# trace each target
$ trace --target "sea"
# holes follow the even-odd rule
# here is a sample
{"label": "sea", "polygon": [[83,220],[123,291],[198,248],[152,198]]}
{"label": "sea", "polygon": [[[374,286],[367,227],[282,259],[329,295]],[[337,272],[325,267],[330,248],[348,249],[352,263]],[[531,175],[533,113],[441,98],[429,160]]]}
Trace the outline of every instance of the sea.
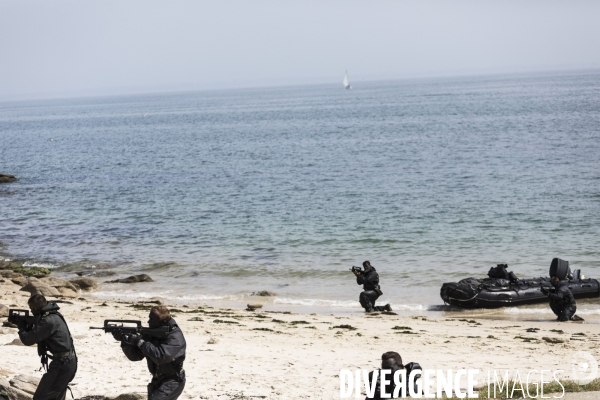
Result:
{"label": "sea", "polygon": [[[135,301],[160,297],[176,303],[242,307],[247,303],[264,303],[264,309],[337,313],[362,313],[358,300],[361,289],[349,269],[368,259],[379,273],[383,295],[377,303],[390,303],[396,312],[415,315],[461,312],[444,304],[439,295],[441,284],[469,277],[485,277],[489,268],[503,262],[520,277],[546,276],[553,257],[569,260],[572,269],[581,269],[585,276],[600,278],[600,70],[586,71],[416,79],[354,83],[351,91],[337,84],[10,102],[0,102],[0,173],[17,175],[19,182],[0,185],[0,250],[2,258],[25,261],[26,265],[50,267],[57,276],[94,273],[101,282],[145,272],[155,282],[101,285],[97,297]],[[471,315],[490,315],[494,318],[553,318],[548,306],[543,304],[526,307],[470,311]],[[600,320],[600,298],[578,302],[578,315]],[[274,296],[256,296],[259,291],[271,292]]]}

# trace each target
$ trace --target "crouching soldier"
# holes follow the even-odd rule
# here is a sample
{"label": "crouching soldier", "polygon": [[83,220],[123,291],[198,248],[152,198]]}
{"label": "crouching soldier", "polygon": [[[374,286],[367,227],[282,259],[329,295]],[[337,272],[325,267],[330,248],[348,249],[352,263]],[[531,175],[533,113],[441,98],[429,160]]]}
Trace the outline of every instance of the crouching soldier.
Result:
{"label": "crouching soldier", "polygon": [[364,271],[353,267],[351,270],[356,275],[358,285],[363,285],[363,291],[358,298],[361,305],[365,310],[368,313],[376,311],[392,311],[391,305],[387,304],[384,306],[375,306],[376,300],[383,294],[379,285],[379,276],[374,267],[372,267],[369,261],[364,261],[363,263]]}
{"label": "crouching soldier", "polygon": [[[29,307],[35,317],[32,327],[27,326],[27,322],[21,320],[17,321],[20,340],[27,346],[38,344],[38,353],[42,358],[42,365],[48,370],[42,377],[32,400],[65,400],[68,385],[74,378],[77,368],[77,359],[72,338],[65,320],[59,312],[59,306],[52,302],[48,302],[45,297],[39,294],[31,295],[28,301]],[[48,366],[48,357],[52,360]]]}
{"label": "crouching soldier", "polygon": [[169,335],[163,338],[145,337],[137,334],[127,335],[120,331],[113,332],[113,337],[121,342],[121,348],[130,361],[140,361],[146,358],[148,368],[152,376],[152,380],[148,387],[148,400],[175,400],[182,394],[185,384],[185,373],[183,369],[183,364],[185,357],[186,343],[182,332],[170,314],[169,310],[164,306],[153,306],[150,312],[148,324],[150,328],[169,327]]}
{"label": "crouching soldier", "polygon": [[557,316],[558,321],[580,320],[580,317],[575,316],[576,308],[576,302],[574,297],[568,286],[568,280],[561,280],[556,276],[551,277],[551,285],[555,288],[552,292],[542,286],[542,292],[548,296],[549,300],[549,304],[552,310]]}

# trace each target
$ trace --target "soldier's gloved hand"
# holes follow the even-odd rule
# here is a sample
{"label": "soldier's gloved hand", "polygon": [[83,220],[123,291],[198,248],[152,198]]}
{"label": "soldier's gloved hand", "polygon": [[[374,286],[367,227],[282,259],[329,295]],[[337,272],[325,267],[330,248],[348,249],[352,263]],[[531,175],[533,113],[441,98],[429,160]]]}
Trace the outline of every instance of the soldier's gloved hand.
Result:
{"label": "soldier's gloved hand", "polygon": [[141,336],[137,334],[131,334],[133,335],[128,335],[125,340],[127,344],[129,344],[133,346],[140,347],[143,342],[144,342]]}
{"label": "soldier's gloved hand", "polygon": [[544,295],[548,295],[549,291],[547,288],[543,287],[541,287],[541,291]]}
{"label": "soldier's gloved hand", "polygon": [[19,331],[25,331],[27,329],[27,325],[26,321],[22,320],[17,320],[16,323],[17,326]]}
{"label": "soldier's gloved hand", "polygon": [[122,330],[118,329],[112,332],[113,338],[118,341],[123,341],[125,338],[125,336]]}

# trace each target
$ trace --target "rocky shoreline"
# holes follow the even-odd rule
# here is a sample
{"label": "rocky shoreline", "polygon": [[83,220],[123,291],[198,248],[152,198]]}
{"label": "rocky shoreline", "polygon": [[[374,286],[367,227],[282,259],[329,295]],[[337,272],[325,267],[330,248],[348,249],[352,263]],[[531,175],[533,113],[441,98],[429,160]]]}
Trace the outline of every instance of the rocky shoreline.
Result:
{"label": "rocky shoreline", "polygon": [[90,291],[96,289],[98,286],[97,282],[90,278],[82,277],[75,278],[68,280],[56,278],[50,275],[50,269],[36,267],[27,268],[18,263],[10,261],[0,261],[0,283],[4,286],[13,286],[13,293],[24,292],[23,295],[28,296],[35,294],[40,294],[50,299],[55,298],[59,299],[64,298],[74,298],[78,297],[81,291]]}

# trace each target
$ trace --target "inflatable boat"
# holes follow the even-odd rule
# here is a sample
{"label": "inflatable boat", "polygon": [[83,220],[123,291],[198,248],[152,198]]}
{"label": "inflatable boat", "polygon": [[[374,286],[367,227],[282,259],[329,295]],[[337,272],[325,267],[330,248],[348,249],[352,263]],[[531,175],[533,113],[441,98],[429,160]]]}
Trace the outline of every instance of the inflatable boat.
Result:
{"label": "inflatable boat", "polygon": [[[542,287],[553,290],[549,277],[545,277],[525,279],[519,279],[512,273],[506,272],[506,264],[500,264],[488,272],[488,278],[479,279],[475,278],[467,278],[458,282],[444,283],[441,288],[440,295],[445,304],[466,308],[495,308],[548,302],[548,297],[542,293]],[[600,283],[597,279],[586,278],[582,275],[580,270],[570,271],[567,260],[553,259],[550,269],[550,276],[557,276],[562,280],[568,280],[568,285],[575,298],[587,298],[600,296]]]}

